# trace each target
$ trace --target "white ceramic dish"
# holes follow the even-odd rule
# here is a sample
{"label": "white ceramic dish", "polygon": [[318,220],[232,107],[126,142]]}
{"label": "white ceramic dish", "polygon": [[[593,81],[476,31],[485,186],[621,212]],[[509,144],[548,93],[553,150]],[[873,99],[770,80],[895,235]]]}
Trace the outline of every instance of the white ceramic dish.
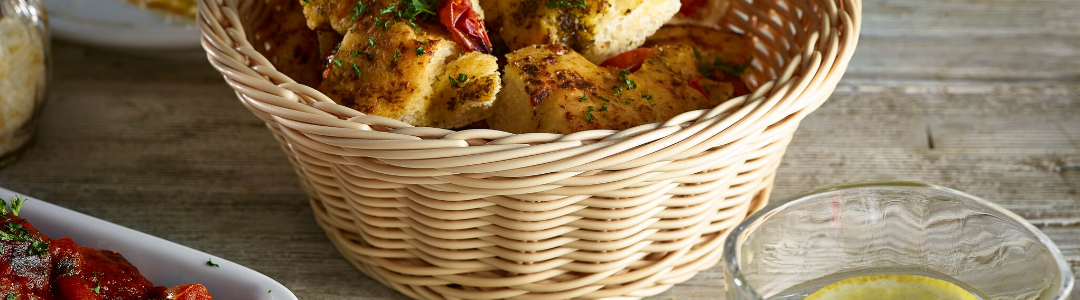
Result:
{"label": "white ceramic dish", "polygon": [[[279,283],[260,273],[224,259],[159,238],[23,195],[0,188],[0,198],[7,200],[14,196],[19,195],[29,200],[22,209],[20,216],[24,217],[36,228],[52,238],[72,237],[78,244],[95,248],[117,251],[139,269],[142,274],[155,284],[169,286],[188,283],[199,283],[206,286],[215,299],[238,299],[297,300],[295,295]],[[205,265],[209,258],[220,267],[212,267]]]}
{"label": "white ceramic dish", "polygon": [[64,40],[146,56],[170,58],[204,57],[199,42],[199,29],[193,19],[172,15],[165,12],[140,8],[134,4],[125,0],[45,0],[49,18],[49,27],[54,36]]}

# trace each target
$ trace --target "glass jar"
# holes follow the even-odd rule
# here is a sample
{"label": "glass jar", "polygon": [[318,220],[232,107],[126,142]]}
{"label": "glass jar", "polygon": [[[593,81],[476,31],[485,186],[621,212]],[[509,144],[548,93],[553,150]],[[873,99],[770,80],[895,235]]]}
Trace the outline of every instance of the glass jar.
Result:
{"label": "glass jar", "polygon": [[14,161],[27,147],[34,138],[38,118],[42,111],[46,96],[46,88],[50,71],[50,56],[47,26],[47,16],[44,4],[41,0],[0,0],[0,166],[6,165]]}

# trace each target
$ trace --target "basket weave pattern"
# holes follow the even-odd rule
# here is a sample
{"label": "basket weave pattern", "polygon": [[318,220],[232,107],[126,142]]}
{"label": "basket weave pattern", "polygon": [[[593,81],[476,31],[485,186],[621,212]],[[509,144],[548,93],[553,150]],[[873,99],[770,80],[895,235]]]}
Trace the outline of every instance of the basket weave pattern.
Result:
{"label": "basket weave pattern", "polygon": [[271,19],[264,0],[199,0],[199,24],[210,63],[221,72],[242,103],[266,123],[289,157],[309,198],[317,219],[343,256],[368,276],[414,299],[556,299],[639,298],[658,294],[719,262],[722,240],[731,227],[767,202],[776,168],[799,122],[827,99],[842,76],[856,44],[860,22],[861,0],[733,0],[724,26],[753,37],[756,48],[754,62],[744,79],[755,93],[730,100],[713,109],[687,112],[665,122],[620,131],[594,130],[565,135],[540,133],[516,134],[484,129],[459,131],[414,127],[392,119],[366,115],[334,103],[327,96],[280,73],[250,45],[250,30]]}

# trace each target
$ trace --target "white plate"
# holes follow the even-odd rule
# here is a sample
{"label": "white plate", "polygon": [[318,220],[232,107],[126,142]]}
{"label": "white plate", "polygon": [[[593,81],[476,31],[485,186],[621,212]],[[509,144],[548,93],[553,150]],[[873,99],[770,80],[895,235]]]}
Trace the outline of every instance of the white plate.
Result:
{"label": "white plate", "polygon": [[[0,198],[8,200],[15,195],[19,195],[29,200],[22,208],[20,215],[26,219],[36,228],[51,238],[70,237],[80,245],[119,252],[155,285],[170,286],[189,283],[197,283],[205,285],[215,299],[245,299],[298,300],[294,294],[279,283],[260,273],[224,259],[159,238],[42,201],[35,199],[0,188]],[[216,268],[205,265],[208,259],[220,266]]]}
{"label": "white plate", "polygon": [[126,0],[45,0],[49,18],[49,24],[52,34],[58,38],[88,45],[159,57],[167,57],[201,52],[199,41],[199,30],[194,19],[178,16],[155,10],[143,9]]}

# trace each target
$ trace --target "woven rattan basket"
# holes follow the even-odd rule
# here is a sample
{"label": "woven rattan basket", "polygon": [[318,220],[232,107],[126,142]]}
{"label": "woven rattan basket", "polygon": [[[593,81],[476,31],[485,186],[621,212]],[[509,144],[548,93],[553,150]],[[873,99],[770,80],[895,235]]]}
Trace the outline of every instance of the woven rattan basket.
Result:
{"label": "woven rattan basket", "polygon": [[208,58],[246,107],[263,120],[283,147],[307,191],[317,219],[339,251],[363,273],[404,294],[417,299],[551,299],[639,298],[658,294],[719,262],[723,236],[749,213],[766,204],[776,169],[800,121],[828,98],[843,75],[856,44],[860,25],[861,0],[732,0],[724,26],[753,37],[757,51],[745,79],[754,93],[728,101],[713,109],[687,112],[663,123],[645,125],[622,131],[595,130],[566,135],[540,133],[517,134],[481,129],[459,131],[414,127],[391,119],[365,115],[337,104],[315,89],[297,83],[277,71],[249,42],[251,28],[269,20],[266,0],[199,0],[199,24]]}

